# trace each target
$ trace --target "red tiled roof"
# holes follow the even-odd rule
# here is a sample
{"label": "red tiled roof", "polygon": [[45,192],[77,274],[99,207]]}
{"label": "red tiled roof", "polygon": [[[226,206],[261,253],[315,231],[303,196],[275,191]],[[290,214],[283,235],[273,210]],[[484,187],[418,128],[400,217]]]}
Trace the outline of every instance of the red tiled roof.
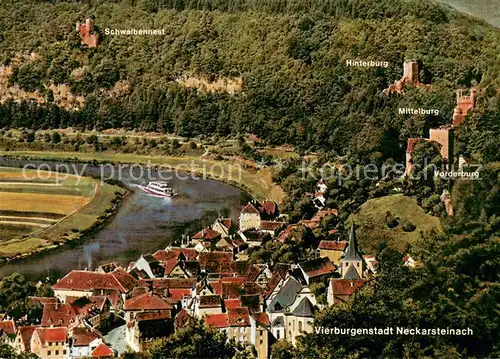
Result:
{"label": "red tiled roof", "polygon": [[206,271],[214,273],[227,272],[231,271],[231,263],[233,260],[233,252],[212,251],[210,252],[201,252],[198,259],[201,267],[207,270]]}
{"label": "red tiled roof", "polygon": [[209,283],[213,289],[214,294],[219,295],[224,298],[231,298],[229,299],[238,298],[242,294],[243,288],[243,283],[218,281],[214,282],[209,282]]}
{"label": "red tiled roof", "polygon": [[192,289],[176,288],[169,288],[168,291],[171,297],[172,298],[178,301],[182,300],[184,297],[185,296],[190,296],[192,291],[190,290]]}
{"label": "red tiled roof", "polygon": [[[130,289],[126,287],[111,273],[102,273],[87,271],[73,270],[52,286],[52,290],[63,290],[86,291],[92,291],[98,289],[118,290],[123,293],[127,293]],[[121,273],[116,276],[121,277]],[[128,283],[125,283],[128,287]]]}
{"label": "red tiled roof", "polygon": [[336,279],[332,279],[331,282],[332,289],[332,293],[335,295],[345,295],[349,296],[351,295],[358,289],[363,285],[364,281],[362,280],[358,280]]}
{"label": "red tiled roof", "polygon": [[61,304],[57,303],[55,304],[49,303],[44,305],[41,323],[41,326],[45,327],[49,327],[53,326],[58,327],[66,327],[75,322],[78,315],[77,311],[74,307],[69,304]]}
{"label": "red tiled roof", "polygon": [[221,219],[222,225],[223,223],[225,227],[226,226],[229,230],[232,226],[232,219],[230,218],[225,218]]}
{"label": "red tiled roof", "polygon": [[229,322],[228,315],[224,313],[225,314],[210,314],[204,317],[205,325],[214,327],[219,328],[224,328],[229,327]]}
{"label": "red tiled roof", "polygon": [[330,241],[322,240],[319,245],[318,248],[320,249],[327,250],[344,251],[348,243],[347,241]]}
{"label": "red tiled roof", "polygon": [[254,282],[245,282],[244,285],[243,292],[246,294],[251,295],[260,294],[264,295],[266,291],[265,289],[258,284]]}
{"label": "red tiled roof", "polygon": [[270,326],[270,321],[268,316],[267,313],[263,312],[255,312],[257,313],[253,313],[252,316],[255,320],[257,322],[265,326]]}
{"label": "red tiled roof", "polygon": [[8,335],[12,335],[16,333],[16,331],[15,324],[13,320],[3,320],[1,321],[0,322],[0,333],[2,333],[2,332]]}
{"label": "red tiled roof", "polygon": [[293,230],[297,229],[299,225],[297,224],[294,224],[290,225],[281,232],[280,233],[278,236],[278,240],[281,242],[285,242],[290,236],[292,234]]}
{"label": "red tiled roof", "polygon": [[38,327],[36,326],[24,326],[26,327],[22,327],[18,328],[18,333],[20,336],[25,348],[30,351],[30,346],[31,338],[33,334]]}
{"label": "red tiled roof", "polygon": [[276,214],[277,210],[277,206],[275,202],[273,201],[264,201],[261,207],[259,208],[261,213],[264,213],[270,216],[274,216]]}
{"label": "red tiled roof", "polygon": [[285,226],[286,223],[282,222],[266,221],[261,221],[260,225],[260,229],[262,230],[273,231],[280,229]]}
{"label": "red tiled roof", "polygon": [[319,222],[324,218],[328,216],[338,216],[338,210],[336,209],[328,209],[326,210],[321,210],[316,213],[311,220],[317,222]]}
{"label": "red tiled roof", "polygon": [[191,238],[200,240],[198,239],[210,240],[210,241],[215,239],[221,236],[221,233],[212,229],[209,227],[203,229],[197,233]]}
{"label": "red tiled roof", "polygon": [[255,207],[252,203],[248,203],[242,210],[241,213],[244,214],[259,214],[260,216],[260,213]]}
{"label": "red tiled roof", "polygon": [[221,305],[222,300],[220,296],[218,295],[207,295],[203,296],[200,296],[199,303],[200,308],[215,307],[220,307]]}
{"label": "red tiled roof", "polygon": [[171,252],[177,253],[175,252],[181,253],[185,256],[188,261],[195,261],[198,256],[198,252],[193,248],[182,248],[174,247],[176,248],[171,248]]}
{"label": "red tiled roof", "polygon": [[95,358],[104,357],[112,357],[115,355],[114,354],[113,350],[103,343],[101,343],[92,351],[91,356]]}
{"label": "red tiled roof", "polygon": [[231,326],[250,326],[249,312],[248,308],[244,307],[240,308],[231,308],[227,309],[227,313],[230,327]]}
{"label": "red tiled roof", "polygon": [[275,268],[271,277],[267,283],[267,289],[265,293],[265,297],[268,297],[274,290],[281,280],[285,278],[287,271],[288,270],[284,267],[277,267],[279,268]]}
{"label": "red tiled roof", "polygon": [[248,269],[245,275],[246,275],[247,280],[251,281],[255,281],[258,277],[260,273],[261,273],[263,268],[259,266],[255,265],[251,265]]}
{"label": "red tiled roof", "polygon": [[408,153],[412,153],[413,149],[415,144],[422,140],[422,138],[409,138],[407,142],[407,148],[406,152]]}
{"label": "red tiled roof", "polygon": [[246,245],[245,241],[240,238],[236,238],[238,239],[234,239],[233,238],[232,243],[236,248],[240,248]]}
{"label": "red tiled roof", "polygon": [[48,343],[59,342],[66,342],[67,340],[67,328],[65,327],[60,327],[56,328],[38,328],[34,331],[38,336],[39,337],[42,344]]}
{"label": "red tiled roof", "polygon": [[168,259],[170,260],[163,261],[160,263],[164,266],[165,270],[164,275],[167,276],[177,267],[178,263],[177,259]]}
{"label": "red tiled roof", "polygon": [[312,220],[314,219],[308,220],[303,219],[298,222],[298,223],[306,226],[311,229],[315,229],[315,228],[319,227],[319,221]]}
{"label": "red tiled roof", "polygon": [[126,310],[148,310],[169,309],[173,309],[173,307],[168,301],[164,300],[159,296],[150,292],[142,294],[136,297],[131,298],[125,301],[124,308]]}
{"label": "red tiled roof", "polygon": [[135,278],[122,268],[118,267],[113,271],[110,274],[120,283],[122,287],[129,291],[134,288],[137,284],[138,282]]}
{"label": "red tiled roof", "polygon": [[179,313],[175,316],[175,320],[174,324],[176,329],[181,328],[183,328],[188,322],[191,317],[190,316],[187,311],[184,308],[179,311]]}
{"label": "red tiled roof", "polygon": [[72,337],[73,342],[73,346],[87,346],[93,341],[100,338],[101,337],[97,332],[85,327],[78,327],[73,329],[71,337]]}
{"label": "red tiled roof", "polygon": [[177,259],[180,253],[180,251],[178,252],[173,252],[165,250],[159,250],[152,254],[152,256],[159,262],[164,262],[173,259]]}
{"label": "red tiled roof", "polygon": [[147,288],[152,283],[153,289],[157,289],[162,290],[160,289],[179,288],[183,288],[187,289],[194,288],[196,284],[196,278],[191,278],[187,279],[183,278],[156,278],[152,279],[144,279],[139,281],[139,286]]}
{"label": "red tiled roof", "polygon": [[233,308],[237,308],[241,307],[242,303],[240,298],[235,298],[237,299],[228,299],[224,300],[224,304],[226,309]]}
{"label": "red tiled roof", "polygon": [[245,276],[224,276],[224,272],[221,277],[220,281],[226,283],[244,283],[247,279],[247,277]]}
{"label": "red tiled roof", "polygon": [[55,297],[40,297],[32,296],[34,297],[29,297],[30,300],[37,302],[43,305],[47,303],[51,303],[55,304],[59,300]]}
{"label": "red tiled roof", "polygon": [[120,293],[116,291],[114,291],[107,296],[110,302],[112,307],[116,310],[120,301]]}
{"label": "red tiled roof", "polygon": [[138,321],[159,320],[164,319],[171,319],[171,314],[172,314],[170,310],[158,310],[160,311],[146,312],[141,312],[136,314],[135,319]]}
{"label": "red tiled roof", "polygon": [[310,278],[319,276],[334,272],[336,270],[336,266],[331,262],[329,258],[322,257],[324,258],[318,258],[311,260],[299,263],[299,265],[306,274]]}

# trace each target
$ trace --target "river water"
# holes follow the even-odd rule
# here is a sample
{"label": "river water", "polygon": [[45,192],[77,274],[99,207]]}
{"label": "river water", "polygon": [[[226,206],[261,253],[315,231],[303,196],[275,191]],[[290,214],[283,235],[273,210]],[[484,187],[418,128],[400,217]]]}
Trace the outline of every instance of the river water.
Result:
{"label": "river water", "polygon": [[[163,248],[183,235],[191,235],[203,226],[208,225],[219,215],[229,216],[236,220],[243,203],[248,199],[248,195],[240,190],[220,182],[206,179],[193,179],[177,178],[168,172],[160,172],[163,178],[174,177],[168,181],[178,195],[172,198],[158,198],[149,195],[137,188],[137,184],[144,184],[159,177],[159,173],[153,170],[150,175],[137,168],[118,171],[116,167],[103,167],[79,164],[67,164],[80,173],[97,177],[102,173],[108,178],[117,179],[120,172],[120,184],[130,190],[130,194],[125,198],[113,218],[101,229],[90,235],[82,242],[63,246],[57,249],[0,266],[0,277],[19,272],[32,279],[41,279],[63,275],[74,269],[95,269],[98,265],[112,261],[126,266],[129,262],[135,260],[142,254],[150,253]],[[0,158],[0,166],[21,167],[29,162]],[[38,168],[41,164],[54,168],[61,163],[42,161],[29,161],[30,164]]]}

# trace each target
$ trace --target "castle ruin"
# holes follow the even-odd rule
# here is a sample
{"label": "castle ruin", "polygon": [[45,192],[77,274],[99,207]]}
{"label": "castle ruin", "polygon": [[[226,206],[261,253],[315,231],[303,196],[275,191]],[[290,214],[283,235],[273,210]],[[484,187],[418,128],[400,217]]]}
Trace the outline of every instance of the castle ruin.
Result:
{"label": "castle ruin", "polygon": [[410,174],[412,169],[411,154],[413,150],[413,146],[420,140],[428,140],[438,142],[441,146],[441,155],[448,165],[448,166],[454,162],[454,128],[460,125],[464,122],[465,118],[470,111],[474,109],[477,92],[474,86],[470,91],[470,95],[463,95],[463,90],[461,89],[457,90],[457,104],[454,111],[452,124],[446,125],[436,129],[430,129],[429,138],[412,138],[408,139],[406,155],[406,175]]}
{"label": "castle ruin", "polygon": [[391,93],[395,92],[399,94],[403,93],[403,90],[405,86],[410,84],[416,86],[420,87],[424,85],[419,81],[419,69],[417,61],[413,60],[408,60],[404,62],[403,69],[403,77],[397,81],[393,84],[389,85],[389,87],[382,92],[387,95]]}
{"label": "castle ruin", "polygon": [[92,21],[89,17],[85,23],[79,23],[79,21],[76,25],[76,31],[80,34],[81,40],[82,45],[85,47],[92,48],[96,48],[98,45],[98,35],[96,34],[92,34],[93,26]]}
{"label": "castle ruin", "polygon": [[467,116],[468,112],[474,109],[476,93],[476,89],[473,87],[470,91],[470,95],[468,96],[463,95],[463,90],[461,89],[457,90],[457,104],[454,111],[453,118],[453,125],[458,126],[462,124],[465,120],[466,115]]}

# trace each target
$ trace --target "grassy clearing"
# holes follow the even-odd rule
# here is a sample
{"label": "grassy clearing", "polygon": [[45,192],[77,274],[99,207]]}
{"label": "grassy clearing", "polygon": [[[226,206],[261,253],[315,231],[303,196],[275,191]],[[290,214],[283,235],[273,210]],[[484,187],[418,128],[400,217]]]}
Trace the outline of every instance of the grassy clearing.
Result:
{"label": "grassy clearing", "polygon": [[289,150],[275,148],[277,149],[266,149],[260,150],[257,152],[267,155],[269,155],[276,158],[284,160],[285,159],[294,158],[298,158],[299,156],[296,152]]}
{"label": "grassy clearing", "polygon": [[0,249],[0,255],[4,256],[26,254],[32,251],[37,248],[45,247],[51,244],[47,242],[38,238],[23,238],[21,239],[17,238],[16,238],[2,242]]}
{"label": "grassy clearing", "polygon": [[13,224],[5,223],[0,223],[0,243],[2,246],[6,243],[4,242],[14,238],[20,237],[25,234],[33,231],[37,229],[32,227],[28,225]]}
{"label": "grassy clearing", "polygon": [[[389,245],[402,251],[408,243],[412,243],[421,236],[421,232],[425,233],[433,229],[443,230],[439,219],[425,213],[423,209],[419,206],[414,198],[406,197],[402,195],[393,195],[369,200],[361,206],[360,212],[350,217],[349,222],[353,220],[357,226],[357,236],[360,247],[365,253],[376,253],[380,243],[386,240]],[[387,211],[390,211],[393,216],[399,219],[399,225],[392,229],[388,227],[385,220]],[[412,232],[405,232],[402,228],[402,223],[404,220],[409,221],[416,225],[416,229]]]}
{"label": "grassy clearing", "polygon": [[149,163],[153,165],[160,165],[179,169],[179,171],[190,172],[195,172],[199,174],[204,174],[209,178],[233,184],[242,188],[250,193],[258,199],[271,199],[281,204],[284,194],[281,188],[272,182],[270,176],[266,176],[259,172],[255,173],[245,169],[229,161],[203,160],[197,157],[158,157],[129,154],[95,153],[63,152],[45,152],[23,151],[0,151],[0,155],[19,156],[26,156],[32,158],[46,158],[64,160],[70,158],[90,162],[95,160],[100,161],[118,163]]}

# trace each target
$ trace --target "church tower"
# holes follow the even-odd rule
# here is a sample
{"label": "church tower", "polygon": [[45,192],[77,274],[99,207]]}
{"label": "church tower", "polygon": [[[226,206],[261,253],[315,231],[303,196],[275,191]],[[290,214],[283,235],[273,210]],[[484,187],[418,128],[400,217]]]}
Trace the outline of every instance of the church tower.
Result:
{"label": "church tower", "polygon": [[350,230],[348,246],[343,256],[342,261],[342,279],[356,280],[363,278],[363,259],[357,250],[356,243],[356,239],[355,226],[353,222]]}

